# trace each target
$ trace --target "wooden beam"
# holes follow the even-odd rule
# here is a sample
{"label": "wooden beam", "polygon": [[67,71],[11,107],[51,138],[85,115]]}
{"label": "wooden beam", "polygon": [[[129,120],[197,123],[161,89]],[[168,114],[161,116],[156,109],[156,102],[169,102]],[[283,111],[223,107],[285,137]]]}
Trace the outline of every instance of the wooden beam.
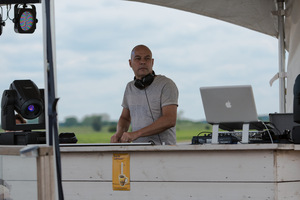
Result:
{"label": "wooden beam", "polygon": [[41,0],[0,0],[0,4],[23,4],[27,3],[25,4],[30,3],[41,3]]}

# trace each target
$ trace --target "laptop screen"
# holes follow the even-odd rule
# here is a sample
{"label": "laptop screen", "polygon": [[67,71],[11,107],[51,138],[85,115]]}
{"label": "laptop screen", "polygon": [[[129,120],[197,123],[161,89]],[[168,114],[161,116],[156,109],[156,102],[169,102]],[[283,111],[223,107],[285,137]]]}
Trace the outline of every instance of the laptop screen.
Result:
{"label": "laptop screen", "polygon": [[229,123],[240,123],[257,122],[258,118],[252,88],[250,85],[237,85],[235,86],[218,86],[204,87],[200,87],[200,91],[202,99],[203,106],[207,122],[212,124]]}

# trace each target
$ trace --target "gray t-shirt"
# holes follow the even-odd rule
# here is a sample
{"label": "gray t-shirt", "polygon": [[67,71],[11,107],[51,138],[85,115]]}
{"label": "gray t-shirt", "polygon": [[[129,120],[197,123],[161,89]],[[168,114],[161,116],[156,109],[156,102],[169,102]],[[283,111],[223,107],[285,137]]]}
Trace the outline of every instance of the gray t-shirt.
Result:
{"label": "gray t-shirt", "polygon": [[[156,75],[151,85],[142,90],[134,86],[134,80],[128,83],[124,94],[122,106],[130,110],[131,121],[132,131],[135,131],[145,127],[151,124],[155,121],[162,116],[162,107],[174,104],[178,106],[178,91],[177,87],[174,82],[170,79],[164,76],[160,75]],[[156,135],[145,137],[141,137],[132,142],[137,142],[141,143],[148,142],[153,142],[158,145],[164,143],[168,145],[176,144],[176,128],[172,127]]]}

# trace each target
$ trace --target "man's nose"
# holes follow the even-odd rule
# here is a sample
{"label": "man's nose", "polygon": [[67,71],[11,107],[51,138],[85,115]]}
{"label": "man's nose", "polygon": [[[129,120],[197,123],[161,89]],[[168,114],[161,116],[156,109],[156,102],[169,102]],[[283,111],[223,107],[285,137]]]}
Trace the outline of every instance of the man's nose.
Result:
{"label": "man's nose", "polygon": [[146,59],[141,59],[140,62],[141,64],[145,64],[146,63]]}

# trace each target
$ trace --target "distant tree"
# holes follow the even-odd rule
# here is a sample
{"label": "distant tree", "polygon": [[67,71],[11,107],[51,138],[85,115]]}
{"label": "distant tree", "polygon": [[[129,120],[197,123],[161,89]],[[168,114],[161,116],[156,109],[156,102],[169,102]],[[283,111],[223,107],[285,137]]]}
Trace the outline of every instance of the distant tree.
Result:
{"label": "distant tree", "polygon": [[178,121],[183,120],[183,116],[184,112],[183,110],[179,110],[177,113],[177,120],[180,120]]}
{"label": "distant tree", "polygon": [[112,133],[116,132],[116,126],[111,125],[112,126],[109,126],[108,130],[111,134]]}
{"label": "distant tree", "polygon": [[210,128],[209,124],[208,126],[207,124],[205,127],[205,130],[209,130]]}
{"label": "distant tree", "polygon": [[74,126],[78,125],[78,121],[76,117],[69,117],[65,119],[65,121],[64,125],[70,127],[70,126]]}
{"label": "distant tree", "polygon": [[101,131],[102,127],[102,116],[100,115],[90,115],[92,116],[88,116],[84,117],[84,118],[81,124],[83,125],[81,126],[90,126],[94,129],[93,130],[97,131]]}
{"label": "distant tree", "polygon": [[94,116],[92,119],[92,126],[93,130],[98,131],[98,132],[101,131],[102,127],[101,120],[101,116]]}

